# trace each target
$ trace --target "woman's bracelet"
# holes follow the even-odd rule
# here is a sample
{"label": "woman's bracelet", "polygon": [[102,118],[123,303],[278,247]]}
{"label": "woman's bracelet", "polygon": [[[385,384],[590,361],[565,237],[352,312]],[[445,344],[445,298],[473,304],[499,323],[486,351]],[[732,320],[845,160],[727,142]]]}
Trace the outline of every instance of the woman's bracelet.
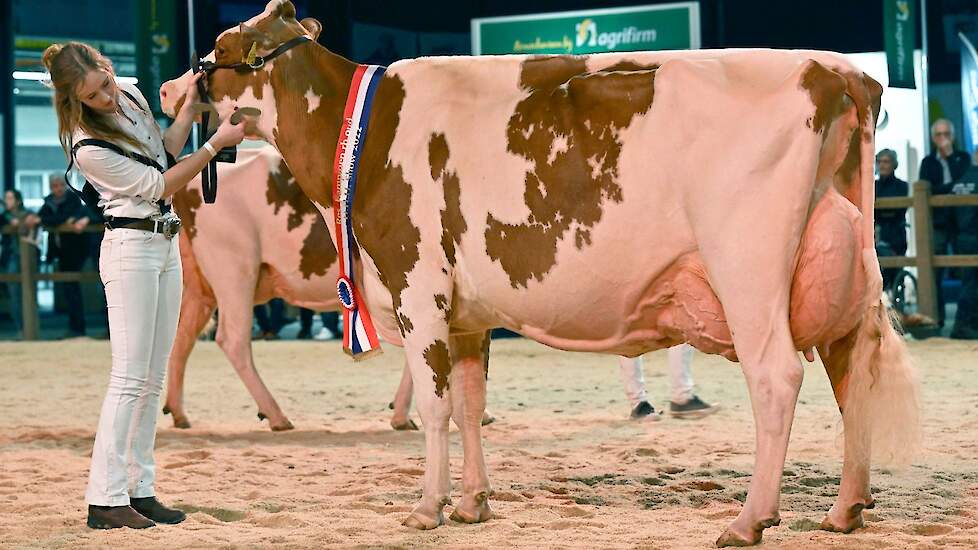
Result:
{"label": "woman's bracelet", "polygon": [[208,141],[203,144],[203,148],[207,150],[210,154],[212,158],[216,157],[218,153],[218,152],[210,142]]}

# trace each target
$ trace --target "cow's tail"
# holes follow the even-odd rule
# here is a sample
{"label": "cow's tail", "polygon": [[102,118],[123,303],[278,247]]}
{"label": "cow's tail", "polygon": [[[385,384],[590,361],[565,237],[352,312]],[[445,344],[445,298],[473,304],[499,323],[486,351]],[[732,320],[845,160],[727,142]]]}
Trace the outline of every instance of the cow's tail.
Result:
{"label": "cow's tail", "polygon": [[[846,445],[854,451],[865,453],[864,458],[876,458],[879,462],[897,465],[909,464],[921,443],[919,396],[917,377],[903,338],[894,328],[897,322],[882,300],[882,277],[874,243],[873,211],[874,207],[874,140],[864,138],[874,133],[882,88],[872,79],[863,76],[861,93],[853,93],[860,116],[858,132],[860,161],[859,183],[861,188],[860,209],[863,217],[862,262],[866,282],[865,308],[851,351],[843,411],[846,439],[853,437],[857,445]],[[869,104],[857,105],[868,98]],[[850,89],[856,84],[849,78]]]}

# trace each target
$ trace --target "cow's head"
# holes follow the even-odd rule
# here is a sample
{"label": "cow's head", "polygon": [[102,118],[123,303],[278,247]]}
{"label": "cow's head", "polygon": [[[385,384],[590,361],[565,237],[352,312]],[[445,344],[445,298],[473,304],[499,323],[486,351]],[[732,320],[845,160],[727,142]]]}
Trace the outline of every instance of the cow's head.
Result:
{"label": "cow's head", "polygon": [[[239,65],[259,56],[267,56],[277,47],[300,35],[304,35],[316,41],[323,26],[312,17],[297,22],[295,7],[289,0],[271,0],[262,13],[222,33],[216,41],[214,50],[203,59],[219,65]],[[254,107],[260,109],[262,114],[255,129],[249,137],[262,139],[274,143],[277,114],[277,108],[271,81],[275,60],[271,60],[262,67],[255,69],[219,69],[211,71],[207,77],[208,95],[222,120],[238,107]],[[179,77],[165,83],[160,90],[161,106],[164,112],[172,118],[182,108],[185,98],[184,91],[193,74],[190,70]],[[291,51],[282,55],[291,56]]]}

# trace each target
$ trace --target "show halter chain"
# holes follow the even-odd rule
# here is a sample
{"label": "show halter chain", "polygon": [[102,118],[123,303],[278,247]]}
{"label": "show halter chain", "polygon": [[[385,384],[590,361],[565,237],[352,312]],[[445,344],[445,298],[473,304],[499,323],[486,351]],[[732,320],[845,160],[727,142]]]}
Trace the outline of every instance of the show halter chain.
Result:
{"label": "show halter chain", "polygon": [[344,350],[356,360],[364,359],[381,350],[377,334],[361,293],[354,282],[353,253],[357,245],[353,233],[351,215],[357,180],[359,159],[366,136],[373,99],[377,87],[385,71],[384,67],[373,65],[358,65],[353,76],[345,108],[334,160],[334,217],[337,249],[339,253],[339,277],[337,283],[337,290],[343,310],[344,331],[343,342]]}

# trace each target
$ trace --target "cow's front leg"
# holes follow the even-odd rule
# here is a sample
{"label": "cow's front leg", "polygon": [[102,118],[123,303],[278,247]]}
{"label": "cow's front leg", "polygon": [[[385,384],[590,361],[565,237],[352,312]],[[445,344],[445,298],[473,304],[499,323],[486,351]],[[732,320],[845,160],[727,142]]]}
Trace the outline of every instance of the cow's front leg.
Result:
{"label": "cow's front leg", "polygon": [[785,322],[784,328],[770,335],[751,337],[736,335],[737,353],[745,352],[740,358],[750,393],[756,432],[755,464],[746,501],[742,511],[717,541],[717,546],[746,546],[760,543],[764,528],[780,524],[779,506],[781,481],[795,407],[803,376],[803,371]]}
{"label": "cow's front leg", "polygon": [[423,493],[420,501],[402,524],[419,529],[432,529],[444,523],[443,509],[446,504],[450,504],[449,449],[449,422],[452,412],[451,393],[447,388],[452,365],[448,345],[448,322],[440,321],[434,326],[419,327],[416,321],[411,332],[407,332],[404,339],[404,347],[414,386],[415,402],[424,428],[426,444],[426,458]]}
{"label": "cow's front leg", "polygon": [[484,333],[452,337],[450,343],[453,364],[450,382],[453,409],[452,418],[461,431],[464,454],[462,480],[463,492],[461,501],[452,514],[450,519],[464,523],[476,523],[486,521],[492,517],[492,511],[487,500],[492,492],[487,472],[482,446],[481,433],[486,407],[486,380],[488,360],[489,332]]}

